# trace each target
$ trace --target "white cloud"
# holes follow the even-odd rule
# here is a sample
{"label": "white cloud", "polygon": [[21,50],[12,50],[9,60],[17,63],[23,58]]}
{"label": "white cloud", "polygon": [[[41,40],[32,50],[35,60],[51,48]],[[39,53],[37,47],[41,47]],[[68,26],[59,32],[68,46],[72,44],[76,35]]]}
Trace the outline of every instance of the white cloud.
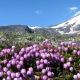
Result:
{"label": "white cloud", "polygon": [[69,8],[70,11],[74,11],[78,9],[78,7],[73,7]]}
{"label": "white cloud", "polygon": [[42,14],[44,12],[42,11],[37,10],[36,12],[35,10],[35,14]]}
{"label": "white cloud", "polygon": [[80,15],[80,11],[79,11],[75,13],[74,16]]}

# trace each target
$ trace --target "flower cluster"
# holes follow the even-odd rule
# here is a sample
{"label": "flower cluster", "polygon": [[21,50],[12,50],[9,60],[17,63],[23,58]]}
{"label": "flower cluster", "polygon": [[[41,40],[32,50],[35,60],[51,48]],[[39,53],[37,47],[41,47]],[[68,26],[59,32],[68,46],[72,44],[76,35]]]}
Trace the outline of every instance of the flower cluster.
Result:
{"label": "flower cluster", "polygon": [[17,46],[12,46],[11,48],[7,49],[8,48],[1,50],[0,55],[0,80],[4,79],[9,80],[27,80],[32,79],[34,75],[40,76],[40,79],[43,80],[51,80],[52,78],[54,79],[58,77],[62,80],[62,78],[66,79],[67,78],[69,80],[73,80],[80,79],[80,71],[79,73],[80,67],[80,48],[78,44],[71,41],[70,41],[67,43],[63,42],[65,41],[60,42],[60,43],[57,47],[53,46],[54,45],[50,42],[52,41],[50,41],[46,39],[45,41],[44,41],[40,44],[39,45],[35,44],[31,46],[27,47],[23,47],[19,52],[16,47]]}

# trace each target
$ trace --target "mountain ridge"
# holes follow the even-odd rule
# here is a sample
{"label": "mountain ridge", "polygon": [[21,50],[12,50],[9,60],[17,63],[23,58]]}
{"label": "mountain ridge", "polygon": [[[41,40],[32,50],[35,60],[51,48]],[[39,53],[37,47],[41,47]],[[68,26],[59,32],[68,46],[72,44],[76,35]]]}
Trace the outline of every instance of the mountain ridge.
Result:
{"label": "mountain ridge", "polygon": [[54,35],[52,34],[57,35],[63,35],[72,34],[70,35],[74,34],[72,35],[76,34],[80,34],[80,14],[77,15],[70,19],[64,22],[59,24],[46,27],[45,28],[37,26],[33,26],[21,25],[14,25],[4,26],[0,26],[0,31],[10,32],[14,32],[27,33],[32,33],[43,34],[47,34]]}

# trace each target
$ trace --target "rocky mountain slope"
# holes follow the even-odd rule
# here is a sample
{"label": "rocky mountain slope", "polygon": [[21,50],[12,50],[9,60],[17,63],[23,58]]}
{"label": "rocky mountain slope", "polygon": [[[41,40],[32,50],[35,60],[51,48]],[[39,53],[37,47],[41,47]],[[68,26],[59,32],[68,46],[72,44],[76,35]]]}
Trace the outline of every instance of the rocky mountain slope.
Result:
{"label": "rocky mountain slope", "polygon": [[26,33],[34,33],[34,31],[26,25],[10,25],[8,26],[0,26],[0,31],[5,32],[13,32]]}

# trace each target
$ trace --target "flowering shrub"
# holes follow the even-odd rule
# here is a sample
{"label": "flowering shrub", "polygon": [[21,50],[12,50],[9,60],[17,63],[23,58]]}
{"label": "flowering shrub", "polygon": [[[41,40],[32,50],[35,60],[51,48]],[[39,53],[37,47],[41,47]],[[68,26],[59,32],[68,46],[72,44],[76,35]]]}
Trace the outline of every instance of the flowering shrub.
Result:
{"label": "flowering shrub", "polygon": [[40,80],[53,80],[51,79],[56,80],[79,80],[80,78],[80,47],[77,43],[70,41],[67,43],[63,42],[63,41],[56,47],[48,40],[47,39],[40,44],[39,45],[35,44],[31,46],[24,48],[24,47],[19,50],[17,50],[16,46],[12,46],[11,48],[6,48],[2,50],[1,49],[0,56],[0,80],[4,79],[7,80],[27,80],[31,79],[34,80],[36,79],[32,79],[34,75],[39,76]]}

